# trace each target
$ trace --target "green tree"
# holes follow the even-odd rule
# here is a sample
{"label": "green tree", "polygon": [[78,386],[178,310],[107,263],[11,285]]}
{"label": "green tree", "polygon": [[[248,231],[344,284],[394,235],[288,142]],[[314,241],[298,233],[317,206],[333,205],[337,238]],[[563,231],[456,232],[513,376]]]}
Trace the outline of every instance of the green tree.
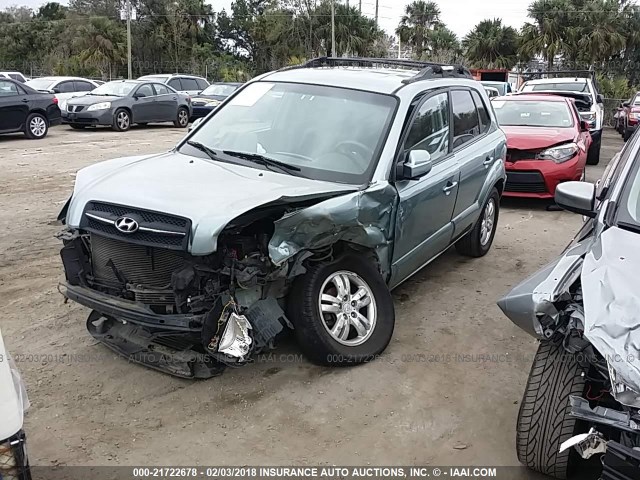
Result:
{"label": "green tree", "polygon": [[501,19],[495,19],[491,20],[484,20],[478,23],[470,33],[465,36],[462,43],[466,58],[476,67],[493,68],[503,68],[510,69],[515,66],[518,60],[519,37],[518,33],[514,28],[503,25]]}
{"label": "green tree", "polygon": [[439,8],[435,2],[431,1],[416,0],[406,6],[405,13],[402,18],[396,32],[402,42],[407,43],[414,49],[414,53],[417,58],[421,58],[423,53],[428,46],[429,33],[441,24],[440,16],[441,12]]}
{"label": "green tree", "polygon": [[567,51],[571,48],[565,31],[571,23],[570,14],[574,9],[568,0],[536,0],[528,7],[528,14],[535,22],[525,24],[522,30],[522,42],[521,46],[522,54],[526,56],[542,55],[547,62],[549,71],[553,68],[555,56]]}

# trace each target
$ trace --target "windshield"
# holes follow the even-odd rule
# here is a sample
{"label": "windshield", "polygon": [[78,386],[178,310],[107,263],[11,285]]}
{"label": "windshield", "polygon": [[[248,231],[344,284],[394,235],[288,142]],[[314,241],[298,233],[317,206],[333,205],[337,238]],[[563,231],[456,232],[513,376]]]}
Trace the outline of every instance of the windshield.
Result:
{"label": "windshield", "polygon": [[561,91],[584,92],[589,92],[588,86],[587,82],[583,81],[576,81],[574,82],[548,83],[534,84],[529,86],[531,87],[526,89],[528,91]]}
{"label": "windshield", "polygon": [[27,81],[25,84],[30,87],[36,90],[50,90],[51,86],[55,81],[47,78],[40,78]]}
{"label": "windshield", "polygon": [[564,101],[560,102],[556,101],[537,101],[509,100],[507,101],[496,101],[492,102],[499,124],[503,126],[521,126],[544,127],[573,127],[573,121],[571,113],[568,106]]}
{"label": "windshield", "polygon": [[229,85],[215,84],[210,86],[201,92],[202,95],[221,96],[226,97],[230,95],[239,87],[236,85]]}
{"label": "windshield", "polygon": [[[301,175],[310,178],[352,184],[362,184],[366,182],[375,166],[396,106],[396,98],[391,96],[332,87],[300,84],[256,82],[247,86],[229,102],[221,108],[188,139],[193,142],[198,142],[219,153],[220,159],[255,166],[236,157],[228,159],[221,151],[253,153],[298,168]],[[193,155],[202,156],[202,152],[185,144],[180,150]]]}
{"label": "windshield", "polygon": [[138,84],[137,82],[117,81],[112,82],[108,82],[103,85],[99,86],[89,93],[92,95],[102,95],[123,96],[127,96]]}

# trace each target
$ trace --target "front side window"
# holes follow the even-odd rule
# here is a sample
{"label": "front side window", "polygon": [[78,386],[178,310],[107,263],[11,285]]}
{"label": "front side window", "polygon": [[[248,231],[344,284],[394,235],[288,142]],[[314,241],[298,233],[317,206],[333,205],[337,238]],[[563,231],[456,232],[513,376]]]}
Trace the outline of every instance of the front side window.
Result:
{"label": "front side window", "polygon": [[9,96],[18,95],[18,91],[17,87],[14,83],[0,80],[0,96]]}
{"label": "front side window", "polygon": [[457,148],[466,143],[471,141],[480,134],[480,128],[478,114],[474,103],[470,91],[466,90],[453,90],[451,93],[453,117],[453,149]]}
{"label": "front side window", "polygon": [[160,84],[154,84],[154,87],[157,95],[166,95],[170,93],[169,90],[166,85]]}
{"label": "front side window", "polygon": [[431,96],[419,108],[409,130],[405,143],[404,151],[417,150],[427,150],[435,163],[449,153],[449,105],[447,92]]}
{"label": "front side window", "polygon": [[[375,166],[395,110],[397,99],[393,96],[334,87],[289,83],[256,82],[247,86],[230,101],[220,107],[189,139],[193,143],[197,142],[216,152],[214,159],[264,169],[264,165],[244,159],[238,153],[257,155],[290,166],[290,173],[315,179],[360,185],[368,181]],[[200,150],[185,143],[181,148],[181,152],[205,157]]]}
{"label": "front side window", "polygon": [[152,84],[144,84],[140,86],[136,92],[136,95],[143,95],[146,97],[154,96],[156,94],[155,93],[151,85]]}
{"label": "front side window", "polygon": [[61,93],[70,93],[75,92],[75,88],[74,83],[73,81],[66,81],[60,83],[55,87],[58,92]]}
{"label": "front side window", "polygon": [[92,84],[88,82],[84,81],[75,81],[75,90],[78,92],[92,91],[96,87]]}

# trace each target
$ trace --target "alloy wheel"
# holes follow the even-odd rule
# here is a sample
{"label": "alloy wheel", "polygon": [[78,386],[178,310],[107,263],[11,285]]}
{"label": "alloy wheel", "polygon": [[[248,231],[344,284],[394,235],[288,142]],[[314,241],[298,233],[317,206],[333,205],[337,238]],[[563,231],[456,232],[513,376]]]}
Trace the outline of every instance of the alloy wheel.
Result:
{"label": "alloy wheel", "polygon": [[184,127],[185,126],[188,124],[188,115],[186,111],[184,110],[179,110],[178,115],[178,121],[180,125]]}
{"label": "alloy wheel", "polygon": [[375,328],[377,319],[377,308],[375,298],[369,285],[358,275],[352,272],[343,270],[332,273],[324,282],[320,290],[318,306],[323,325],[334,340],[343,345],[352,346],[361,345],[369,339]]}
{"label": "alloy wheel", "polygon": [[47,127],[44,119],[40,116],[36,116],[31,119],[29,126],[31,133],[36,137],[42,137],[46,132]]}
{"label": "alloy wheel", "polygon": [[119,128],[123,130],[126,130],[129,126],[130,122],[129,117],[127,113],[123,111],[122,111],[118,113],[116,120]]}
{"label": "alloy wheel", "polygon": [[490,198],[485,207],[482,216],[480,234],[480,242],[483,247],[487,245],[491,237],[493,231],[495,220],[495,202],[493,198]]}

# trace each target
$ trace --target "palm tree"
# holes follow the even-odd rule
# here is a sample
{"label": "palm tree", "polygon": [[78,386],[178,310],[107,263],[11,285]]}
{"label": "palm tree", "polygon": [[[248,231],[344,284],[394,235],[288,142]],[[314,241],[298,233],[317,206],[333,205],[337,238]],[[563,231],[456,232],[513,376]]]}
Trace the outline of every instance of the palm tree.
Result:
{"label": "palm tree", "polygon": [[95,67],[101,71],[103,78],[106,77],[111,66],[118,63],[123,64],[126,58],[126,36],[122,26],[108,18],[101,17],[91,18],[88,24],[82,26],[80,30],[80,34],[78,38],[79,56],[80,61]]}
{"label": "palm tree", "polygon": [[516,65],[518,58],[518,53],[519,41],[518,32],[512,27],[503,25],[501,19],[494,19],[492,20],[484,20],[477,24],[471,32],[464,38],[462,43],[465,51],[465,57],[475,66],[481,66],[487,68],[505,68],[509,69]]}
{"label": "palm tree", "polygon": [[441,24],[440,17],[441,13],[439,7],[435,2],[431,1],[416,0],[406,6],[405,13],[402,18],[396,32],[402,42],[410,44],[414,49],[415,56],[420,59],[423,53],[428,46],[428,40],[429,34],[433,29]]}
{"label": "palm tree", "polygon": [[620,54],[625,47],[625,36],[621,33],[625,23],[626,23],[619,13],[618,3],[610,0],[591,0],[584,8],[584,18],[582,23],[585,27],[584,33],[577,44],[583,52],[587,55],[592,64],[602,62],[612,56]]}
{"label": "palm tree", "polygon": [[525,56],[530,56],[541,54],[547,62],[549,71],[553,68],[554,57],[558,54],[564,53],[570,50],[571,45],[568,41],[567,30],[571,24],[570,13],[573,9],[569,0],[535,0],[528,8],[529,17],[533,19],[534,23],[526,23],[522,30],[522,36],[521,53]]}

